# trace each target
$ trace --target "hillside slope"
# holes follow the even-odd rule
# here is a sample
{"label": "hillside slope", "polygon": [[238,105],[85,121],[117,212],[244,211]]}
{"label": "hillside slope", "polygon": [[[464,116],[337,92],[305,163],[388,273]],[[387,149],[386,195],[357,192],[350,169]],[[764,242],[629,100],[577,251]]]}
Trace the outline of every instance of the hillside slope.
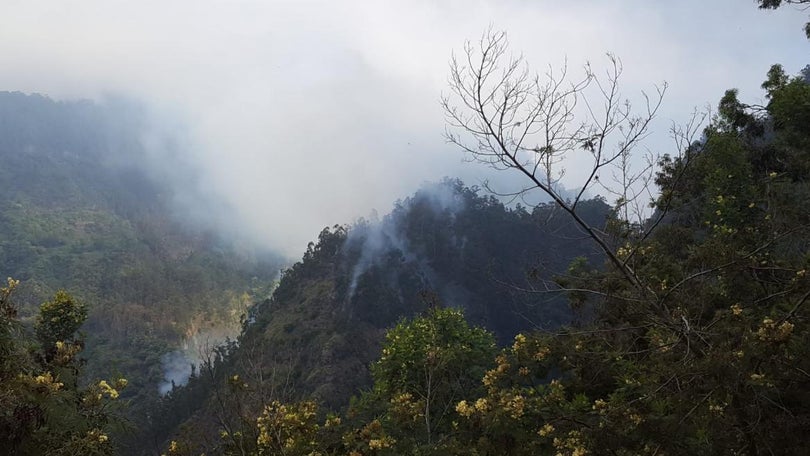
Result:
{"label": "hillside slope", "polygon": [[[493,197],[479,195],[476,188],[469,188],[454,179],[426,186],[414,195],[396,204],[394,210],[381,220],[361,220],[353,225],[323,229],[317,241],[310,244],[301,261],[284,271],[273,297],[255,306],[237,345],[213,353],[187,387],[176,389],[153,415],[164,418],[152,423],[152,441],[165,441],[172,433],[181,435],[181,440],[200,442],[200,449],[214,455],[218,446],[216,428],[239,429],[246,417],[256,415],[258,408],[276,398],[293,400],[310,397],[337,411],[348,404],[351,397],[371,386],[370,363],[379,357],[384,332],[401,319],[425,313],[431,307],[462,307],[470,323],[492,329],[502,344],[512,339],[519,330],[557,327],[575,319],[564,298],[556,293],[547,293],[542,283],[564,273],[574,258],[596,259],[593,247],[553,205],[541,205],[530,212],[521,206],[510,210]],[[598,199],[583,205],[582,216],[594,224],[605,224],[610,208]],[[209,436],[209,441],[182,438],[199,435]],[[244,432],[256,432],[249,427],[242,427]]]}
{"label": "hillside slope", "polygon": [[[283,349],[296,359],[302,373],[295,384],[316,398],[330,405],[341,404],[367,382],[362,371],[378,355],[382,332],[402,318],[415,316],[434,306],[461,307],[470,322],[492,330],[503,344],[509,342],[520,330],[557,327],[574,317],[559,294],[545,293],[542,282],[565,272],[572,259],[595,256],[594,248],[562,214],[556,214],[554,206],[539,206],[530,213],[523,208],[508,209],[495,198],[482,196],[458,181],[449,180],[421,189],[414,196],[398,203],[392,212],[379,222],[362,221],[350,228],[336,227],[324,230],[315,244],[311,244],[302,261],[286,271],[272,299],[257,306],[254,322],[240,338],[240,344],[273,347],[276,355]],[[595,223],[604,223],[609,207],[597,200],[582,209],[583,214]],[[311,343],[317,350],[306,349]]]}
{"label": "hillside slope", "polygon": [[131,379],[124,398],[156,397],[158,384],[164,381],[165,355],[200,332],[221,337],[238,329],[240,318],[255,294],[263,298],[280,262],[271,256],[249,255],[205,230],[193,228],[176,217],[171,184],[155,178],[156,173],[146,167],[148,151],[143,140],[147,134],[144,115],[128,105],[115,102],[56,102],[43,96],[4,92],[0,94],[0,198],[0,276],[22,280],[17,298],[23,318],[32,316],[38,305],[59,289],[65,289],[90,307],[89,319],[83,330],[87,335],[86,357],[90,377],[101,377],[115,373]]}

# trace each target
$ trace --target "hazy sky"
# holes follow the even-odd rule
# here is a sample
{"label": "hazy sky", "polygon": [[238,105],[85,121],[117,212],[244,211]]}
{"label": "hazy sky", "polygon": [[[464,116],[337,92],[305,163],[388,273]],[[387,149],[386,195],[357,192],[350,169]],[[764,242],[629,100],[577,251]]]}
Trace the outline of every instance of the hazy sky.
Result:
{"label": "hazy sky", "polygon": [[443,142],[444,120],[438,101],[446,86],[449,55],[468,39],[477,39],[488,26],[508,31],[512,47],[540,71],[566,58],[574,68],[589,59],[598,68],[608,50],[624,61],[624,93],[629,96],[667,80],[670,88],[650,147],[666,151],[668,124],[685,120],[694,106],[714,105],[727,87],[739,87],[743,100],[762,101],[759,86],[770,64],[781,63],[793,74],[810,62],[810,47],[801,30],[809,14],[789,7],[776,11],[759,11],[754,0],[610,1],[351,1],[78,0],[74,1],[1,0],[0,5],[0,90],[39,92],[58,99],[95,98],[114,92],[140,100],[156,111],[188,125],[194,144],[189,157],[202,171],[200,182],[210,194],[221,195],[237,210],[235,218],[223,222],[290,255],[299,254],[323,226],[349,222],[374,208],[386,213],[395,199],[412,193],[423,181],[459,174],[471,180],[481,169],[461,162],[462,154]]}

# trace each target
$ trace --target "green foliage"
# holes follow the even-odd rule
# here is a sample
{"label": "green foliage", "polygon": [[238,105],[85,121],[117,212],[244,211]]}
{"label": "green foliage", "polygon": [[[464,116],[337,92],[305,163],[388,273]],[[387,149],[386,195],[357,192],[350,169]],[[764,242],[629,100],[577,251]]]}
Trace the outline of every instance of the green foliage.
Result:
{"label": "green foliage", "polygon": [[[123,395],[134,402],[130,417],[143,428],[149,406],[158,401],[157,386],[162,380],[161,356],[200,334],[217,339],[238,333],[253,301],[265,299],[280,262],[272,256],[242,251],[236,245],[177,221],[170,188],[149,178],[145,169],[147,154],[142,145],[140,116],[130,108],[125,115],[111,103],[57,102],[42,96],[0,92],[0,186],[4,191],[0,207],[0,274],[21,279],[15,293],[19,319],[30,327],[33,322],[45,357],[54,357],[56,341],[83,346],[87,363],[78,382],[121,374],[131,381]],[[67,290],[86,310],[81,339],[69,340],[63,334],[72,333],[83,312],[66,304],[58,290]],[[37,323],[38,305],[56,296]],[[63,327],[54,327],[53,318],[58,317]],[[61,312],[75,312],[71,318]]]}
{"label": "green foliage", "polygon": [[[807,425],[810,421],[810,344],[808,227],[810,223],[810,86],[806,77],[789,77],[779,65],[772,67],[763,85],[768,106],[745,105],[736,90],[726,91],[712,124],[682,159],[663,159],[658,177],[661,194],[655,209],[667,215],[651,236],[633,237],[639,228],[616,218],[605,223],[606,206],[600,199],[580,204],[581,217],[616,234],[615,256],[629,268],[621,274],[614,264],[597,265],[578,243],[554,205],[511,209],[456,182],[446,181],[452,200],[437,202],[428,190],[399,203],[378,232],[371,223],[324,229],[299,262],[285,271],[278,290],[248,314],[240,341],[213,350],[187,385],[154,402],[143,423],[158,447],[185,420],[167,454],[330,454],[617,455],[804,454]],[[208,239],[166,241],[167,233],[183,238],[154,207],[136,209],[143,223],[120,210],[123,203],[97,199],[100,209],[71,206],[88,195],[104,195],[104,185],[91,189],[72,179],[57,179],[15,155],[17,170],[61,183],[53,188],[16,190],[0,211],[0,229],[9,234],[0,244],[0,263],[27,273],[27,296],[39,296],[70,282],[79,284],[92,303],[88,328],[96,336],[95,363],[117,358],[115,350],[133,349],[148,361],[127,368],[153,372],[137,382],[144,389],[154,380],[158,354],[201,322],[234,317],[214,302],[245,302],[240,291],[250,285],[261,296],[265,289],[245,280],[240,262],[233,262]],[[0,449],[10,454],[109,454],[110,408],[127,381],[91,382],[80,388],[82,338],[75,335],[88,312],[63,291],[41,306],[35,325],[38,346],[20,322],[10,299],[16,281],[0,290]],[[515,288],[549,285],[550,271],[566,271],[554,279],[566,292],[573,315],[558,301],[534,300],[514,292]],[[471,321],[493,330],[502,342],[515,336],[513,343],[496,353],[495,334],[468,324],[460,310],[435,307],[441,300],[464,308]],[[342,408],[348,395],[372,384],[342,417],[325,410]],[[569,321],[573,324],[552,332],[530,332],[517,315],[550,328]],[[67,166],[80,176],[93,161],[85,158]],[[776,8],[791,1],[759,1],[762,8]],[[381,344],[381,357],[366,370]],[[65,157],[43,154],[60,165]],[[20,140],[12,134],[0,147]],[[180,298],[190,306],[172,306]],[[222,282],[237,284],[225,291]]]}
{"label": "green foliage", "polygon": [[81,361],[77,358],[82,346],[75,332],[85,319],[84,307],[65,292],[59,292],[53,300],[43,304],[38,318],[37,333],[42,342],[37,346],[29,335],[19,326],[10,297],[20,282],[10,279],[7,286],[0,289],[0,351],[3,355],[0,367],[0,451],[5,454],[34,455],[74,455],[78,454],[97,455],[114,455],[114,448],[109,433],[117,419],[114,403],[128,383],[122,377],[111,384],[103,380],[80,388],[78,379],[81,374]]}
{"label": "green foliage", "polygon": [[[380,355],[386,330],[402,319],[428,315],[440,303],[462,307],[471,325],[489,328],[500,341],[509,341],[517,331],[536,325],[555,326],[571,320],[571,313],[560,294],[526,296],[515,292],[512,283],[522,287],[543,286],[555,268],[563,268],[576,256],[586,265],[594,255],[579,239],[576,229],[548,204],[529,211],[522,207],[509,209],[493,197],[486,197],[454,180],[446,180],[398,203],[393,212],[378,223],[360,222],[349,228],[338,226],[324,229],[299,262],[284,271],[274,295],[252,309],[237,348],[212,365],[214,375],[195,375],[186,387],[176,389],[151,412],[148,427],[157,442],[173,437],[184,448],[204,428],[209,436],[240,431],[240,442],[255,441],[256,423],[249,424],[273,399],[289,405],[304,400],[317,400],[322,410],[343,410],[352,395],[375,385],[368,366]],[[356,450],[389,443],[389,438],[399,441],[395,448],[417,448],[429,439],[424,420],[414,421],[405,412],[425,405],[416,392],[389,391],[387,399],[368,393],[352,409],[358,416],[344,421],[355,427],[351,439]],[[446,410],[437,411],[435,399],[430,416],[442,418],[431,423],[430,440],[447,434],[448,418],[457,400],[481,389],[480,380],[484,368],[469,367],[461,386],[449,390],[443,386],[432,390],[457,399],[444,401]],[[604,224],[608,208],[601,200],[582,202],[581,215],[595,225]],[[225,442],[212,438],[187,447],[199,453],[223,451]],[[374,424],[377,414],[393,407],[389,419],[409,422],[411,431],[396,431],[385,419]],[[250,387],[233,396],[225,386],[231,375],[238,375]],[[249,444],[229,442],[229,448],[250,448]],[[212,415],[227,426],[211,424]],[[485,357],[483,366],[492,362],[492,355]]]}
{"label": "green foliage", "polygon": [[[622,455],[804,454],[807,425],[810,420],[810,315],[806,309],[810,294],[808,231],[810,224],[810,186],[806,155],[810,138],[806,120],[810,88],[805,78],[789,78],[776,66],[767,75],[768,107],[753,107],[740,102],[736,92],[727,92],[718,116],[682,159],[664,159],[657,180],[662,192],[655,209],[666,213],[665,221],[648,237],[636,238],[627,223],[608,224],[618,232],[615,256],[628,265],[636,280],[631,281],[611,263],[595,268],[589,260],[578,257],[555,281],[569,291],[570,304],[581,318],[554,332],[518,333],[511,345],[496,353],[492,334],[467,324],[460,311],[433,307],[411,320],[403,320],[386,334],[380,358],[371,366],[373,388],[354,401],[348,411],[325,432],[327,420],[312,401],[262,401],[245,423],[242,436],[257,432],[255,453],[390,455],[398,454],[559,455],[617,454]],[[265,343],[290,338],[300,347],[312,342],[332,357],[332,339],[348,329],[326,324],[324,315],[336,316],[334,302],[344,310],[384,295],[386,274],[379,264],[370,268],[349,301],[340,300],[342,267],[333,247],[320,249],[313,245],[306,260],[285,276],[282,294],[267,302],[242,340],[277,334]],[[440,253],[433,263],[437,272],[454,262],[448,231],[441,218],[422,208],[401,225],[416,239]],[[343,242],[351,254],[351,231],[327,230],[320,237],[330,247]],[[406,254],[393,253],[385,260],[407,269]],[[347,318],[356,334],[370,320]],[[315,316],[292,317],[318,306]],[[526,211],[515,211],[519,221],[530,216]],[[324,366],[312,361],[313,374]],[[465,259],[475,258],[474,252],[464,251]]]}
{"label": "green foliage", "polygon": [[17,310],[11,299],[13,292],[19,285],[19,281],[8,278],[6,287],[0,287],[0,376],[0,384],[9,381],[13,378],[13,373],[21,370],[21,366],[30,362],[30,357],[24,347],[19,341],[23,338],[24,330],[17,317]]}
{"label": "green foliage", "polygon": [[768,74],[769,104],[765,113],[736,101],[736,93],[726,93],[718,120],[706,130],[705,140],[681,161],[665,161],[658,182],[663,187],[659,210],[670,200],[672,207],[668,222],[647,239],[621,246],[616,253],[628,263],[644,286],[641,290],[608,267],[602,272],[586,270],[563,283],[581,300],[582,290],[589,290],[595,311],[593,321],[555,333],[518,336],[513,346],[497,357],[497,367],[485,374],[486,395],[457,404],[460,441],[475,441],[470,451],[479,454],[742,454],[803,454],[806,450],[802,435],[810,418],[808,317],[806,305],[810,291],[807,275],[808,184],[801,155],[807,152],[808,126],[783,121],[805,115],[807,84],[802,78],[786,78],[777,67]]}
{"label": "green foliage", "polygon": [[[587,435],[580,429],[584,425],[596,424],[588,417],[591,413],[591,404],[586,396],[557,379],[552,379],[556,370],[569,364],[567,352],[584,350],[582,344],[569,339],[564,341],[556,338],[537,335],[529,337],[519,334],[511,347],[505,349],[496,358],[496,366],[483,376],[483,383],[486,389],[484,394],[471,400],[461,401],[455,407],[458,424],[457,444],[476,454],[524,455],[557,453],[568,454],[585,454]],[[575,347],[559,349],[573,342]]]}
{"label": "green foliage", "polygon": [[[770,101],[767,107],[753,107],[740,102],[732,90],[723,98],[718,117],[681,160],[664,159],[657,181],[663,192],[656,209],[668,212],[666,221],[648,237],[633,239],[626,226],[615,225],[625,243],[616,247],[616,256],[630,266],[636,280],[631,281],[610,263],[598,270],[579,258],[557,282],[570,290],[573,307],[588,310],[575,326],[550,333],[517,334],[512,345],[494,357],[491,335],[468,326],[457,311],[431,309],[426,316],[402,322],[387,333],[380,360],[372,365],[374,389],[354,402],[344,420],[343,449],[320,438],[311,404],[291,442],[307,442],[300,450],[328,454],[394,454],[559,455],[616,454],[624,455],[805,454],[804,432],[810,419],[810,318],[805,307],[810,297],[808,238],[810,185],[806,171],[808,83],[804,78],[790,78],[775,66],[764,85]],[[299,405],[290,405],[291,417],[300,415]]]}
{"label": "green foliage", "polygon": [[259,433],[257,439],[258,455],[323,456],[334,453],[342,446],[339,431],[341,419],[333,414],[325,417],[323,424],[319,424],[318,405],[310,400],[292,404],[283,404],[277,401],[273,401],[264,408],[256,423]]}
{"label": "green foliage", "polygon": [[[458,400],[472,397],[481,390],[480,378],[491,363],[495,350],[495,341],[492,334],[481,328],[469,326],[460,310],[432,308],[425,316],[402,322],[387,332],[381,358],[371,366],[375,385],[367,398],[354,407],[354,414],[370,416],[369,410],[383,414],[376,420],[380,426],[380,432],[374,435],[375,444],[362,439],[354,444],[357,451],[365,444],[372,448],[377,444],[383,444],[396,454],[411,453],[429,454],[439,451],[453,432],[452,411]],[[363,426],[376,426],[374,418]]]}
{"label": "green foliage", "polygon": [[[380,360],[373,364],[372,371],[376,390],[387,400],[397,394],[408,393],[426,399],[433,394],[439,396],[455,396],[474,389],[483,371],[483,367],[490,362],[496,345],[492,334],[481,328],[470,327],[459,310],[434,308],[429,310],[427,315],[410,321],[403,321],[387,332]],[[435,384],[443,388],[452,384],[453,391],[436,391]],[[433,385],[434,391],[427,391]]]}
{"label": "green foliage", "polygon": [[53,355],[56,351],[56,342],[61,341],[67,343],[75,343],[79,341],[72,339],[87,317],[87,311],[84,305],[75,301],[65,290],[59,290],[53,299],[42,304],[35,325],[36,335],[46,353]]}
{"label": "green foliage", "polygon": [[[659,210],[672,203],[669,221],[647,238],[617,247],[616,255],[630,265],[644,287],[640,289],[608,265],[599,272],[576,260],[558,282],[571,290],[571,298],[578,306],[593,306],[593,318],[554,334],[542,333],[516,336],[514,344],[495,358],[496,365],[483,376],[484,393],[457,402],[454,431],[443,444],[446,454],[530,455],[535,454],[803,454],[806,446],[801,436],[810,420],[808,315],[805,307],[810,291],[807,273],[808,181],[804,170],[808,125],[788,121],[805,115],[807,82],[798,78],[786,78],[777,67],[768,74],[769,103],[766,114],[739,102],[734,92],[727,93],[717,119],[685,160],[665,161],[658,181],[662,188]],[[403,428],[385,430],[395,437]]]}

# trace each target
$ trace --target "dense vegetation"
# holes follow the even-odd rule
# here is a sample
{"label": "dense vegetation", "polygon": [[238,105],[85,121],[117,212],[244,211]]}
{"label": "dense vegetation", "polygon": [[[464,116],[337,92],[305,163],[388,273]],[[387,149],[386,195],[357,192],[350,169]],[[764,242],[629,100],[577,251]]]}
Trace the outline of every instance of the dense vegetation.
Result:
{"label": "dense vegetation", "polygon": [[[426,186],[411,197],[397,203],[393,211],[378,222],[362,220],[349,227],[338,226],[322,230],[317,243],[311,243],[302,260],[285,270],[272,298],[256,305],[237,345],[216,350],[186,387],[177,389],[164,400],[160,412],[152,414],[166,419],[156,422],[151,440],[161,440],[179,423],[194,415],[184,426],[196,451],[222,450],[218,431],[228,432],[230,445],[238,428],[239,447],[253,448],[258,431],[252,420],[269,400],[318,400],[325,409],[344,410],[352,396],[374,384],[368,366],[379,355],[386,330],[405,317],[419,316],[441,307],[461,307],[471,321],[494,332],[492,336],[506,344],[520,331],[541,328],[556,328],[574,318],[560,293],[547,293],[542,280],[551,280],[551,270],[563,270],[577,257],[585,263],[594,253],[576,228],[551,205],[540,205],[529,212],[520,206],[510,210],[497,200],[451,179],[438,184]],[[606,224],[609,207],[597,199],[583,206],[582,215],[594,223]],[[208,438],[199,439],[200,428],[209,429]],[[536,293],[522,291],[535,287]]]}
{"label": "dense vegetation", "polygon": [[113,448],[109,433],[122,425],[122,416],[117,404],[121,391],[128,385],[125,378],[96,381],[80,386],[82,363],[78,356],[84,346],[84,337],[76,332],[85,321],[87,310],[82,304],[63,291],[57,292],[53,299],[41,305],[33,331],[23,326],[17,317],[17,310],[12,298],[20,282],[9,278],[6,285],[0,288],[0,437],[0,451],[4,454],[102,455],[111,453]]}
{"label": "dense vegetation", "polygon": [[[632,280],[611,262],[598,269],[578,260],[557,282],[569,292],[570,306],[589,310],[588,316],[556,331],[527,331],[514,336],[514,343],[496,353],[493,334],[468,325],[459,310],[434,308],[391,329],[371,370],[373,385],[342,414],[328,413],[333,396],[284,399],[269,393],[260,412],[239,408],[240,426],[221,430],[219,447],[207,450],[227,454],[527,454],[804,454],[810,414],[807,300],[810,295],[808,232],[810,88],[807,71],[793,78],[774,65],[763,84],[769,104],[762,108],[746,106],[732,89],[722,98],[718,115],[682,156],[662,159],[656,182],[662,190],[655,207],[668,215],[651,235],[641,236],[646,227],[614,223],[615,254],[632,273]],[[336,269],[344,229],[326,230],[301,262],[288,272],[273,300],[260,308],[255,325],[244,334],[265,333],[276,322],[294,339],[304,321],[281,320],[286,305],[303,312],[311,309],[312,295],[343,298],[339,280],[319,285],[317,278]],[[336,355],[334,342],[308,324],[300,343],[315,340],[323,355],[315,364],[301,363],[303,375],[315,375]],[[262,387],[262,379],[232,376],[230,398],[247,398]],[[171,442],[168,454],[197,454],[200,441],[188,437]],[[346,364],[329,375],[351,371]],[[279,346],[283,338],[263,341]],[[352,340],[365,346],[369,338]],[[310,313],[302,319],[318,322]]]}
{"label": "dense vegetation", "polygon": [[271,257],[261,261],[257,255],[245,255],[207,231],[191,227],[176,217],[170,187],[147,166],[148,150],[141,139],[146,129],[139,114],[126,103],[56,102],[42,96],[0,92],[0,188],[4,189],[0,206],[0,275],[21,281],[15,292],[16,307],[23,325],[32,326],[40,304],[53,296],[58,290],[65,289],[87,306],[87,320],[81,329],[86,335],[82,356],[88,361],[81,382],[118,375],[128,378],[130,385],[122,394],[123,400],[134,400],[133,413],[148,400],[157,400],[158,385],[164,378],[163,356],[202,331],[217,337],[238,333],[241,318],[254,297],[265,298],[279,262]]}
{"label": "dense vegetation", "polygon": [[[806,454],[806,434],[810,427],[810,275],[810,66],[794,77],[775,64],[765,76],[765,106],[745,104],[735,89],[723,94],[716,114],[695,141],[657,163],[652,217],[635,223],[624,217],[625,194],[612,209],[600,198],[510,208],[453,179],[422,189],[381,219],[324,229],[299,262],[285,270],[273,294],[266,297],[267,269],[233,255],[215,239],[173,224],[167,216],[161,190],[132,169],[101,159],[109,143],[73,124],[102,122],[93,104],[59,105],[44,99],[5,93],[6,102],[42,113],[1,117],[10,134],[0,137],[0,156],[22,175],[0,169],[0,179],[12,189],[0,212],[0,264],[24,281],[9,280],[0,290],[0,451],[12,454],[90,454],[133,453],[259,455],[613,455]],[[245,310],[239,339],[207,347],[186,386],[174,386],[163,399],[144,393],[158,378],[158,357],[202,322],[225,321],[231,308]],[[120,417],[113,404],[134,393],[144,398],[117,447],[110,442]],[[583,127],[585,142],[566,137],[568,150],[600,151],[603,132]],[[509,144],[480,143],[499,160],[510,159]],[[136,381],[103,374],[100,362],[136,375]],[[634,118],[619,111],[619,126],[628,119],[631,138],[644,137]],[[496,139],[501,132],[485,122],[472,134]],[[79,354],[87,342],[92,377],[86,376]],[[66,132],[41,136],[40,118]],[[555,149],[518,147],[514,150],[554,156]],[[805,1],[759,1],[763,9]],[[550,181],[535,183],[554,198],[557,194]],[[176,299],[191,305],[171,306]]]}

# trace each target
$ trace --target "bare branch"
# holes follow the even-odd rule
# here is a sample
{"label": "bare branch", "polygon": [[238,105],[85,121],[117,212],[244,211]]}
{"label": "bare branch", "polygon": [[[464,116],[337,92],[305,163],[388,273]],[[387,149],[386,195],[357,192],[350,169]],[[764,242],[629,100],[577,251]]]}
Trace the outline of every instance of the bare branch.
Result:
{"label": "bare branch", "polygon": [[[650,184],[654,159],[638,171],[631,170],[631,154],[649,134],[649,126],[659,110],[667,85],[656,88],[654,96],[643,95],[645,102],[642,112],[636,113],[628,100],[622,98],[619,82],[623,69],[619,59],[608,53],[609,69],[602,74],[595,73],[589,64],[584,65],[584,75],[578,79],[569,77],[567,62],[558,72],[550,67],[543,78],[531,74],[522,56],[508,57],[508,41],[505,33],[490,30],[474,45],[468,41],[464,47],[464,59],[451,58],[449,81],[451,96],[443,96],[441,102],[447,121],[446,140],[461,148],[470,159],[500,170],[513,168],[527,177],[530,185],[523,190],[540,189],[573,218],[576,223],[594,242],[631,285],[647,294],[655,292],[642,284],[629,264],[617,257],[607,235],[583,220],[577,212],[577,205],[594,185],[605,186],[599,179],[601,173],[610,169],[620,189],[615,192],[626,216],[631,209],[640,214],[643,206],[638,203],[645,191],[637,186]],[[582,156],[583,149],[590,158],[589,170],[572,202],[568,201],[559,190],[559,181],[565,175],[564,160]]]}

